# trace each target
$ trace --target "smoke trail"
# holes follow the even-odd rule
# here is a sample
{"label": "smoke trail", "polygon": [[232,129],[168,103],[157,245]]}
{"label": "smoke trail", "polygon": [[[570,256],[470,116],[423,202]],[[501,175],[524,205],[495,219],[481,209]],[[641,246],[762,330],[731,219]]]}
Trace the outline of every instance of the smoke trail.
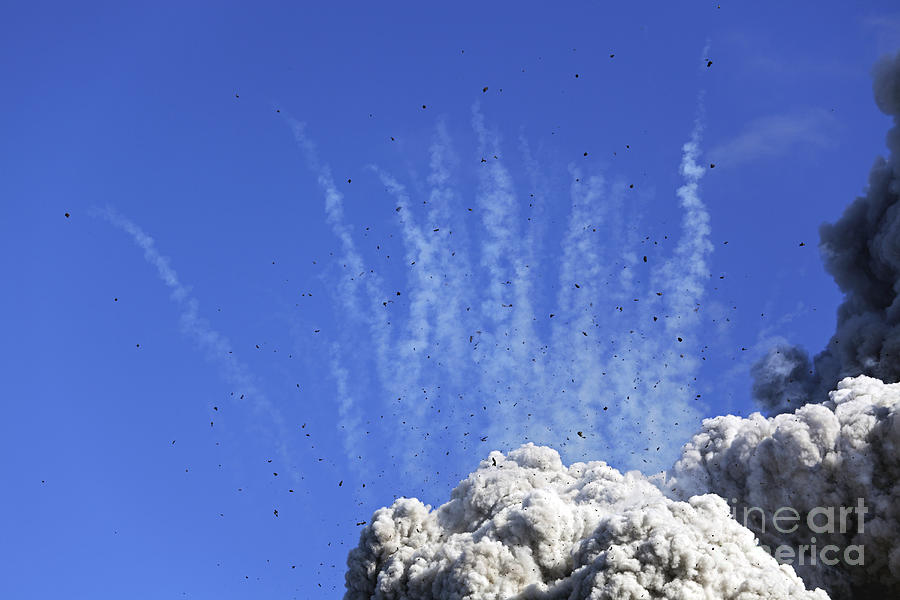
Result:
{"label": "smoke trail", "polygon": [[[524,245],[519,212],[521,202],[515,190],[512,176],[506,167],[499,136],[486,128],[483,115],[477,105],[473,108],[472,127],[478,139],[478,152],[481,156],[477,202],[485,241],[481,245],[481,266],[485,271],[487,281],[482,290],[480,306],[481,335],[474,359],[482,374],[481,392],[497,402],[491,417],[488,436],[504,447],[511,447],[521,441],[522,423],[521,414],[527,403],[526,398],[542,391],[529,385],[533,368],[531,359],[537,337],[532,324],[534,320],[532,271],[530,264],[525,262],[528,254]],[[518,407],[518,401],[523,401],[523,408]]]}
{"label": "smoke trail", "polygon": [[[390,324],[383,309],[387,306],[388,295],[378,274],[366,266],[357,247],[351,231],[345,220],[343,196],[336,187],[329,167],[320,163],[314,143],[306,136],[304,124],[288,117],[287,121],[291,127],[295,140],[304,152],[309,169],[316,175],[318,184],[324,195],[326,219],[334,234],[341,244],[342,253],[340,259],[342,274],[338,281],[338,292],[335,299],[343,309],[341,314],[348,319],[342,335],[340,348],[357,355],[358,349],[350,332],[361,325],[367,328],[375,347],[376,367],[382,367],[387,364],[390,351]],[[339,397],[338,410],[338,424],[344,436],[343,444],[351,465],[360,468],[356,460],[361,451],[360,444],[363,439],[359,406],[356,399],[357,395],[351,388],[348,382],[349,369],[344,363],[344,353],[334,351],[328,364],[338,388]],[[355,379],[362,379],[362,373],[354,373]],[[387,376],[382,370],[380,374],[383,380]],[[373,391],[368,387],[369,396]]]}
{"label": "smoke trail", "polygon": [[[403,251],[403,283],[389,283],[364,260],[345,221],[343,198],[301,127],[294,123],[294,133],[324,193],[327,219],[342,247],[339,301],[358,332],[360,324],[369,332],[370,352],[356,339],[342,339],[343,357],[332,364],[333,376],[342,383],[341,428],[346,431],[352,411],[391,410],[395,419],[380,431],[407,473],[431,473],[437,451],[467,455],[480,443],[511,449],[526,439],[556,445],[567,452],[583,454],[609,447],[612,438],[633,438],[633,447],[613,449],[613,458],[626,466],[650,465],[659,469],[675,456],[679,429],[687,436],[699,414],[693,405],[691,383],[699,367],[677,338],[691,340],[700,320],[696,312],[707,277],[709,218],[699,194],[699,122],[684,149],[681,171],[686,181],[676,193],[684,215],[678,244],[669,260],[642,261],[641,246],[652,242],[637,233],[641,225],[640,202],[621,180],[609,184],[604,177],[569,167],[570,210],[557,264],[540,265],[537,248],[543,246],[542,226],[521,212],[544,200],[517,190],[512,159],[504,153],[499,136],[488,129],[476,105],[471,125],[477,141],[475,166],[478,184],[471,203],[455,185],[457,164],[445,124],[439,123],[430,150],[430,171],[420,199],[395,177],[377,165],[369,167],[392,202]],[[363,371],[372,360],[381,392],[366,383],[354,388],[348,370]],[[557,287],[537,284],[556,269]],[[405,292],[384,301],[387,284]],[[532,176],[540,166],[526,153]],[[364,404],[350,408],[351,396]]]}
{"label": "smoke trail", "polygon": [[[510,157],[504,153],[498,133],[489,130],[476,103],[470,124],[477,140],[477,185],[473,203],[454,187],[454,155],[445,124],[440,122],[431,148],[427,199],[412,201],[406,185],[378,166],[370,167],[393,202],[405,256],[405,283],[391,283],[391,289],[405,289],[403,300],[385,294],[387,286],[357,248],[344,213],[344,199],[300,123],[287,119],[325,196],[326,218],[341,246],[343,270],[336,297],[357,332],[361,324],[370,332],[365,346],[346,334],[340,342],[345,357],[332,363],[334,380],[343,382],[342,402],[362,402],[355,410],[390,410],[396,419],[381,431],[409,473],[430,463],[437,449],[468,453],[478,440],[509,449],[528,439],[553,444],[567,452],[585,453],[605,447],[618,435],[644,442],[615,452],[618,465],[662,467],[674,453],[678,429],[687,432],[700,413],[693,407],[691,382],[700,365],[678,346],[698,325],[696,312],[706,278],[709,220],[697,189],[704,170],[698,164],[700,119],[685,150],[681,168],[686,183],[676,192],[685,215],[678,247],[669,261],[655,261],[641,272],[640,214],[621,181],[608,185],[604,177],[570,168],[571,213],[558,261],[539,271],[545,225],[531,218],[542,211],[528,211],[527,225],[522,210],[556,198],[535,183],[542,169],[531,156],[524,138],[519,139],[536,198],[517,189]],[[379,385],[366,382],[349,392],[347,368],[365,378],[367,363],[374,363]],[[547,273],[559,270],[558,291],[538,284]],[[355,409],[342,403],[341,413],[348,415]]]}
{"label": "smoke trail", "polygon": [[[129,235],[137,246],[143,250],[145,260],[156,269],[159,277],[172,292],[171,296],[181,309],[180,319],[182,330],[200,347],[208,360],[218,365],[225,380],[236,388],[238,397],[244,398],[258,415],[265,415],[275,428],[275,439],[276,449],[285,466],[292,464],[287,444],[288,435],[285,421],[280,410],[271,402],[258,386],[248,367],[234,356],[230,341],[219,332],[211,328],[206,320],[200,317],[198,300],[191,296],[189,287],[183,284],[167,258],[161,255],[157,249],[154,239],[133,222],[109,207],[92,210],[93,216],[98,216]],[[292,471],[292,476],[296,479],[299,475]]]}

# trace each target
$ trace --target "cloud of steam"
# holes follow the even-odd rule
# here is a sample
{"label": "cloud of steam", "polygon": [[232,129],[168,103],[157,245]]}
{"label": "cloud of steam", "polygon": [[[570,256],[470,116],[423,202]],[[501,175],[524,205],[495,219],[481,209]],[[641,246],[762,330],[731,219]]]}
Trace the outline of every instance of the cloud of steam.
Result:
{"label": "cloud of steam", "polygon": [[[864,547],[864,563],[854,566],[840,560],[837,565],[795,563],[795,570],[809,585],[826,588],[834,598],[900,597],[900,414],[900,384],[886,384],[874,378],[863,376],[843,379],[823,404],[808,404],[793,412],[766,418],[757,412],[745,419],[731,415],[705,420],[703,427],[686,446],[672,473],[667,487],[680,499],[700,493],[715,493],[733,503],[737,519],[743,523],[744,510],[749,508],[747,524],[763,543],[773,548],[786,543],[796,549],[814,539],[819,548],[831,544],[842,550],[853,544]],[[772,517],[780,507],[790,507],[801,515],[798,529],[784,534],[773,527]],[[811,531],[806,517],[818,507],[834,509],[834,525],[825,531]],[[841,532],[839,507],[855,507],[861,497],[868,511],[861,532],[854,517]],[[820,528],[826,523],[827,514],[812,521]],[[754,507],[764,510],[764,521]]]}
{"label": "cloud of steam", "polygon": [[636,471],[623,474],[602,462],[577,463],[565,468],[555,450],[528,444],[505,455],[495,451],[452,492],[450,501],[434,510],[415,499],[399,499],[390,507],[377,510],[348,559],[345,600],[384,598],[478,600],[501,599],[651,599],[828,599],[822,590],[809,591],[788,566],[781,566],[755,542],[753,534],[730,518],[727,504],[715,495],[696,496],[684,502],[667,499],[652,482]]}
{"label": "cloud of steam", "polygon": [[754,368],[754,396],[770,414],[792,410],[802,403],[823,401],[831,389],[844,377],[865,374],[889,382],[900,381],[900,234],[900,54],[880,60],[875,66],[873,88],[876,103],[881,111],[894,118],[894,127],[889,130],[885,140],[889,151],[887,159],[878,157],[870,172],[866,194],[853,202],[835,224],[823,224],[820,229],[820,249],[826,268],[846,296],[838,309],[836,330],[825,349],[815,356],[811,369],[805,350],[784,346],[772,349]]}

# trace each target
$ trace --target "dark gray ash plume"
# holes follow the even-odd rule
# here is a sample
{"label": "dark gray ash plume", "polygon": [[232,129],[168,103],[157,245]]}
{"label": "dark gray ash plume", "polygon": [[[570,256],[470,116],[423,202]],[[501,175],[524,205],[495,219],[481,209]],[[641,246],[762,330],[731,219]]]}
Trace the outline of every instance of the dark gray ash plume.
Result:
{"label": "dark gray ash plume", "polygon": [[811,370],[806,352],[798,347],[779,347],[773,349],[753,367],[753,394],[762,407],[772,414],[794,410],[800,404],[825,401],[828,393],[842,378],[864,374],[890,383],[900,381],[900,236],[900,119],[900,54],[883,58],[873,68],[873,90],[876,104],[882,112],[894,118],[894,126],[887,133],[888,158],[877,158],[870,172],[866,193],[851,204],[837,222],[820,227],[820,250],[826,268],[846,296],[838,309],[836,330],[825,349],[815,356]]}

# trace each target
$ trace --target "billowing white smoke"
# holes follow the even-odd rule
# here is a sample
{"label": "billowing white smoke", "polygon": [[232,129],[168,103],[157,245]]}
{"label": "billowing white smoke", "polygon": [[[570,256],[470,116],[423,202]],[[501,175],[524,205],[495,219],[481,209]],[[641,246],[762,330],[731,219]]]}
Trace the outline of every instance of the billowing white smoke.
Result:
{"label": "billowing white smoke", "polygon": [[833,598],[900,597],[900,386],[862,376],[843,380],[825,403],[805,405],[794,413],[768,418],[756,413],[748,418],[726,416],[709,419],[691,440],[663,486],[675,500],[665,497],[653,480],[633,471],[623,475],[603,462],[577,463],[565,468],[554,450],[527,445],[504,456],[496,451],[453,491],[450,502],[433,511],[415,499],[402,499],[376,513],[348,560],[347,599],[380,598],[736,598],[827,597],[822,593],[807,592],[788,565],[779,565],[753,538],[791,564],[809,588],[826,588]]}
{"label": "billowing white smoke", "polygon": [[360,545],[349,554],[346,599],[523,599],[726,599],[829,598],[822,590],[808,591],[789,566],[781,566],[756,543],[752,533],[730,518],[728,505],[716,495],[696,496],[685,502],[667,499],[651,480],[637,472],[623,474],[602,462],[577,463],[565,468],[555,450],[528,444],[505,455],[495,451],[453,491],[450,501],[434,510],[415,499],[398,499],[391,507],[379,509],[361,534]]}
{"label": "billowing white smoke", "polygon": [[[795,412],[766,419],[757,412],[748,418],[725,416],[706,420],[701,431],[687,444],[667,486],[684,499],[698,493],[713,492],[732,502],[738,520],[748,525],[764,544],[774,548],[784,544],[798,550],[801,545],[834,546],[825,556],[828,562],[838,559],[835,565],[793,559],[795,568],[808,584],[824,587],[836,598],[900,597],[900,384],[888,384],[866,376],[843,379],[824,404],[808,404]],[[862,548],[863,556],[841,556],[851,546]],[[776,529],[773,517],[781,507],[784,519]],[[850,515],[847,509],[858,507],[861,498],[865,508]],[[857,512],[865,512],[862,526],[857,522]],[[795,510],[800,519],[791,520]]]}

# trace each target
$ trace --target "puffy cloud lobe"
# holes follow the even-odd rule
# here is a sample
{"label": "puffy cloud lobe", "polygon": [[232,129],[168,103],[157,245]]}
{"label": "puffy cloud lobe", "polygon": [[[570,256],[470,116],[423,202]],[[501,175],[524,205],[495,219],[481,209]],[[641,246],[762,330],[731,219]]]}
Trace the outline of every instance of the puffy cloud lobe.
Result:
{"label": "puffy cloud lobe", "polygon": [[806,352],[799,348],[783,345],[774,348],[751,368],[751,376],[753,380],[753,396],[765,411],[770,414],[776,414],[794,409],[806,403],[813,391],[809,358]]}
{"label": "puffy cloud lobe", "polygon": [[888,157],[877,159],[870,172],[866,194],[853,202],[838,221],[820,227],[820,249],[826,268],[846,296],[838,310],[836,331],[826,348],[814,358],[814,373],[797,371],[798,378],[784,378],[779,370],[769,368],[780,361],[776,354],[791,355],[799,363],[805,360],[805,351],[798,348],[775,348],[754,369],[754,393],[758,401],[771,413],[794,409],[785,400],[801,394],[801,402],[821,402],[842,377],[864,374],[889,382],[900,381],[900,213],[900,54],[880,60],[873,69],[873,91],[878,108],[894,118],[894,127],[887,132]]}
{"label": "puffy cloud lobe", "polygon": [[[706,420],[702,428],[685,447],[682,457],[674,467],[668,485],[676,498],[688,498],[697,493],[715,493],[734,502],[737,520],[744,523],[744,508],[749,508],[747,524],[764,544],[773,548],[784,543],[796,548],[815,537],[820,548],[828,543],[843,549],[851,545],[864,545],[864,565],[853,566],[841,561],[836,566],[795,564],[796,572],[811,586],[823,586],[835,598],[900,597],[900,384],[886,384],[874,378],[861,376],[842,380],[824,404],[807,404],[793,412],[766,418],[756,412],[748,418],[724,416]],[[809,530],[806,517],[815,507],[855,507],[861,497],[867,509],[862,533],[858,532],[855,516],[850,519],[843,533],[838,520],[824,533]],[[780,507],[791,507],[801,515],[797,531],[785,534],[773,528],[772,516]],[[762,508],[767,522],[761,523],[752,507]],[[828,520],[820,519],[814,522],[824,525]]]}
{"label": "puffy cloud lobe", "polygon": [[714,495],[700,495],[681,502],[667,498],[652,481],[637,472],[621,473],[602,462],[577,463],[565,468],[555,450],[528,444],[505,455],[495,451],[452,492],[450,501],[434,510],[415,499],[398,499],[391,507],[379,509],[361,534],[359,546],[349,554],[345,599],[495,599],[546,600],[559,598],[632,599],[668,598],[686,600],[697,598],[750,599],[797,598],[826,600],[823,590],[809,591],[788,566],[781,566],[755,542],[754,534],[731,519],[726,502]]}

